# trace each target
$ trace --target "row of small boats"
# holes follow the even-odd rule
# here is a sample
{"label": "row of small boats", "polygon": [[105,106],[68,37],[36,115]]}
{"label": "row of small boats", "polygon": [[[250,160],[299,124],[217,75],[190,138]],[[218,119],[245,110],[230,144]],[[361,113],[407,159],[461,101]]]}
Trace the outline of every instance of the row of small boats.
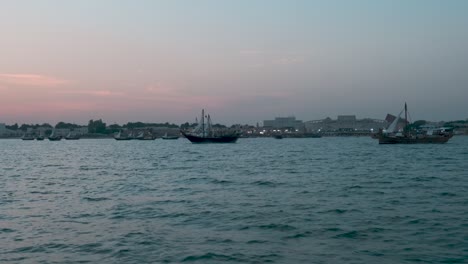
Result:
{"label": "row of small boats", "polygon": [[[141,132],[135,136],[131,133],[126,133],[122,131],[119,131],[114,137],[115,140],[123,141],[132,140],[155,140],[157,137],[152,134],[153,133],[147,132]],[[177,135],[169,135],[166,133],[162,138],[162,139],[169,140],[176,140],[180,137]]]}
{"label": "row of small boats", "polygon": [[[378,133],[372,135],[373,138],[378,139],[379,144],[403,144],[436,143],[445,143],[454,135],[450,129],[444,129],[434,130],[421,134],[408,129],[409,124],[408,119],[407,106],[405,102],[405,108],[386,130],[381,129]],[[196,121],[197,125],[193,130],[181,130],[180,133],[192,143],[235,143],[240,136],[240,132],[226,129],[220,130],[214,129],[211,122],[211,118],[209,114],[205,115],[204,109],[202,110],[200,122]],[[149,131],[141,131],[135,136],[131,133],[126,133],[121,130],[114,137],[115,140],[154,140],[157,138]],[[405,114],[403,131],[395,129],[403,111]],[[22,140],[44,140],[45,136],[31,136],[23,135]],[[62,139],[62,136],[57,136],[54,132],[47,138],[51,141],[57,141]],[[180,137],[177,135],[168,135],[167,133],[161,138],[167,140],[175,140]],[[80,138],[79,135],[73,135],[70,133],[64,138],[68,140],[76,140]],[[321,134],[307,133],[300,137],[321,137]],[[278,134],[272,136],[277,139],[282,139],[285,135]]]}
{"label": "row of small boats", "polygon": [[[60,136],[62,135],[56,135],[53,131],[52,134],[47,137],[49,141],[59,141],[63,138],[67,140],[76,140],[80,139],[80,136],[78,134],[74,134],[70,133],[64,137]],[[24,136],[20,138],[23,140],[36,140],[41,141],[45,140],[46,137],[43,135],[37,135],[37,136],[32,134],[30,135],[25,134]]]}

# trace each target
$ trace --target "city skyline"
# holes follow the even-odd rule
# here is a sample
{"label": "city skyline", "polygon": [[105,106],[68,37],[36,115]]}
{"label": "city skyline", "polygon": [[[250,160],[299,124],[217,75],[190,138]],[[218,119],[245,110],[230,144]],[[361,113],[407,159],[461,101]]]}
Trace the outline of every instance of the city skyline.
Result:
{"label": "city skyline", "polygon": [[379,2],[367,0],[350,2],[340,1],[246,1],[224,2],[204,0],[195,2],[169,1],[83,1],[69,2],[46,0],[38,2],[3,2],[0,9],[0,32],[2,36],[0,71],[0,123],[55,123],[62,121],[84,124],[91,119],[102,119],[109,124],[136,121],[181,123],[194,121],[203,107],[208,110],[216,123],[227,124],[245,123],[251,124],[279,116],[293,116],[305,121],[350,114],[360,117],[383,119],[387,113],[397,115],[407,101],[412,120],[447,121],[467,118],[468,76],[464,73],[468,65],[468,20],[465,14],[468,5],[467,1],[397,1]]}

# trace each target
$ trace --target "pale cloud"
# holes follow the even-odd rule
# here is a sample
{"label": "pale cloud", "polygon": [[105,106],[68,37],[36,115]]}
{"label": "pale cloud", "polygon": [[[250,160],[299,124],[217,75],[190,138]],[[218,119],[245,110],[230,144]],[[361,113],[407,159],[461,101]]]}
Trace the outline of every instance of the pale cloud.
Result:
{"label": "pale cloud", "polygon": [[305,57],[297,56],[284,56],[286,57],[279,58],[273,61],[273,64],[282,65],[292,65],[304,63],[306,61]]}
{"label": "pale cloud", "polygon": [[42,87],[55,87],[70,83],[70,81],[50,76],[35,74],[0,74],[0,84],[5,85],[25,86]]}
{"label": "pale cloud", "polygon": [[126,94],[122,92],[118,92],[107,90],[66,90],[64,91],[59,91],[58,93],[62,94],[79,95],[88,95],[105,97],[116,96],[123,96]]}

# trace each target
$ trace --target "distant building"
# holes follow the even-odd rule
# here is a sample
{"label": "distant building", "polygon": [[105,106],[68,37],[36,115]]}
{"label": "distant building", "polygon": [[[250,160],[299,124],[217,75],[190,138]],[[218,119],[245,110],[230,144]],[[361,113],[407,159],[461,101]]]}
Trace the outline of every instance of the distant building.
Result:
{"label": "distant building", "polygon": [[54,129],[54,133],[56,136],[60,136],[64,137],[68,135],[69,134],[71,130],[67,128],[61,128],[57,129]]}
{"label": "distant building", "polygon": [[88,128],[87,126],[83,126],[81,127],[80,127],[72,129],[73,133],[76,134],[81,135],[88,134]]}
{"label": "distant building", "polygon": [[4,123],[0,123],[0,136],[2,136],[7,133],[6,125]]}
{"label": "distant building", "polygon": [[370,131],[372,130],[377,131],[381,128],[386,128],[388,125],[387,121],[383,120],[373,119],[367,118],[361,119],[357,119],[355,115],[339,115],[336,120],[334,120],[328,117],[324,119],[318,120],[314,120],[305,122],[305,127],[308,132],[327,131]]}
{"label": "distant building", "polygon": [[14,137],[22,135],[22,132],[18,131],[11,130],[6,128],[6,127],[5,123],[0,123],[0,137]]}
{"label": "distant building", "polygon": [[26,133],[28,134],[32,134],[45,135],[46,133],[46,131],[50,131],[53,129],[50,127],[43,126],[35,128],[28,127]]}
{"label": "distant building", "polygon": [[273,120],[264,120],[263,123],[263,127],[266,128],[277,128],[275,129],[287,128],[302,129],[304,124],[301,120],[296,120],[296,118],[292,116],[290,117],[277,117]]}

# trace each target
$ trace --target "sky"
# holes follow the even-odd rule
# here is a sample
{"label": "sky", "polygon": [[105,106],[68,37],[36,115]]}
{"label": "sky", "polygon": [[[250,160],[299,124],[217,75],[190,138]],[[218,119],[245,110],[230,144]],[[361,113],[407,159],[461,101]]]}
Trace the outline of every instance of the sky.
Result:
{"label": "sky", "polygon": [[91,119],[102,119],[109,124],[133,121],[182,123],[193,122],[203,108],[207,110],[215,123],[232,124],[253,124],[279,116],[293,116],[304,121],[314,120],[346,114],[353,114],[360,118],[384,119],[387,113],[398,114],[406,101],[413,121],[422,119],[434,121],[467,119],[468,112],[468,0],[398,0],[386,1],[364,0],[349,1],[345,0],[238,0],[234,1],[202,0],[193,1],[185,0],[85,0],[75,1],[47,0],[35,1],[0,1],[0,123],[55,123],[62,121],[85,124]]}

